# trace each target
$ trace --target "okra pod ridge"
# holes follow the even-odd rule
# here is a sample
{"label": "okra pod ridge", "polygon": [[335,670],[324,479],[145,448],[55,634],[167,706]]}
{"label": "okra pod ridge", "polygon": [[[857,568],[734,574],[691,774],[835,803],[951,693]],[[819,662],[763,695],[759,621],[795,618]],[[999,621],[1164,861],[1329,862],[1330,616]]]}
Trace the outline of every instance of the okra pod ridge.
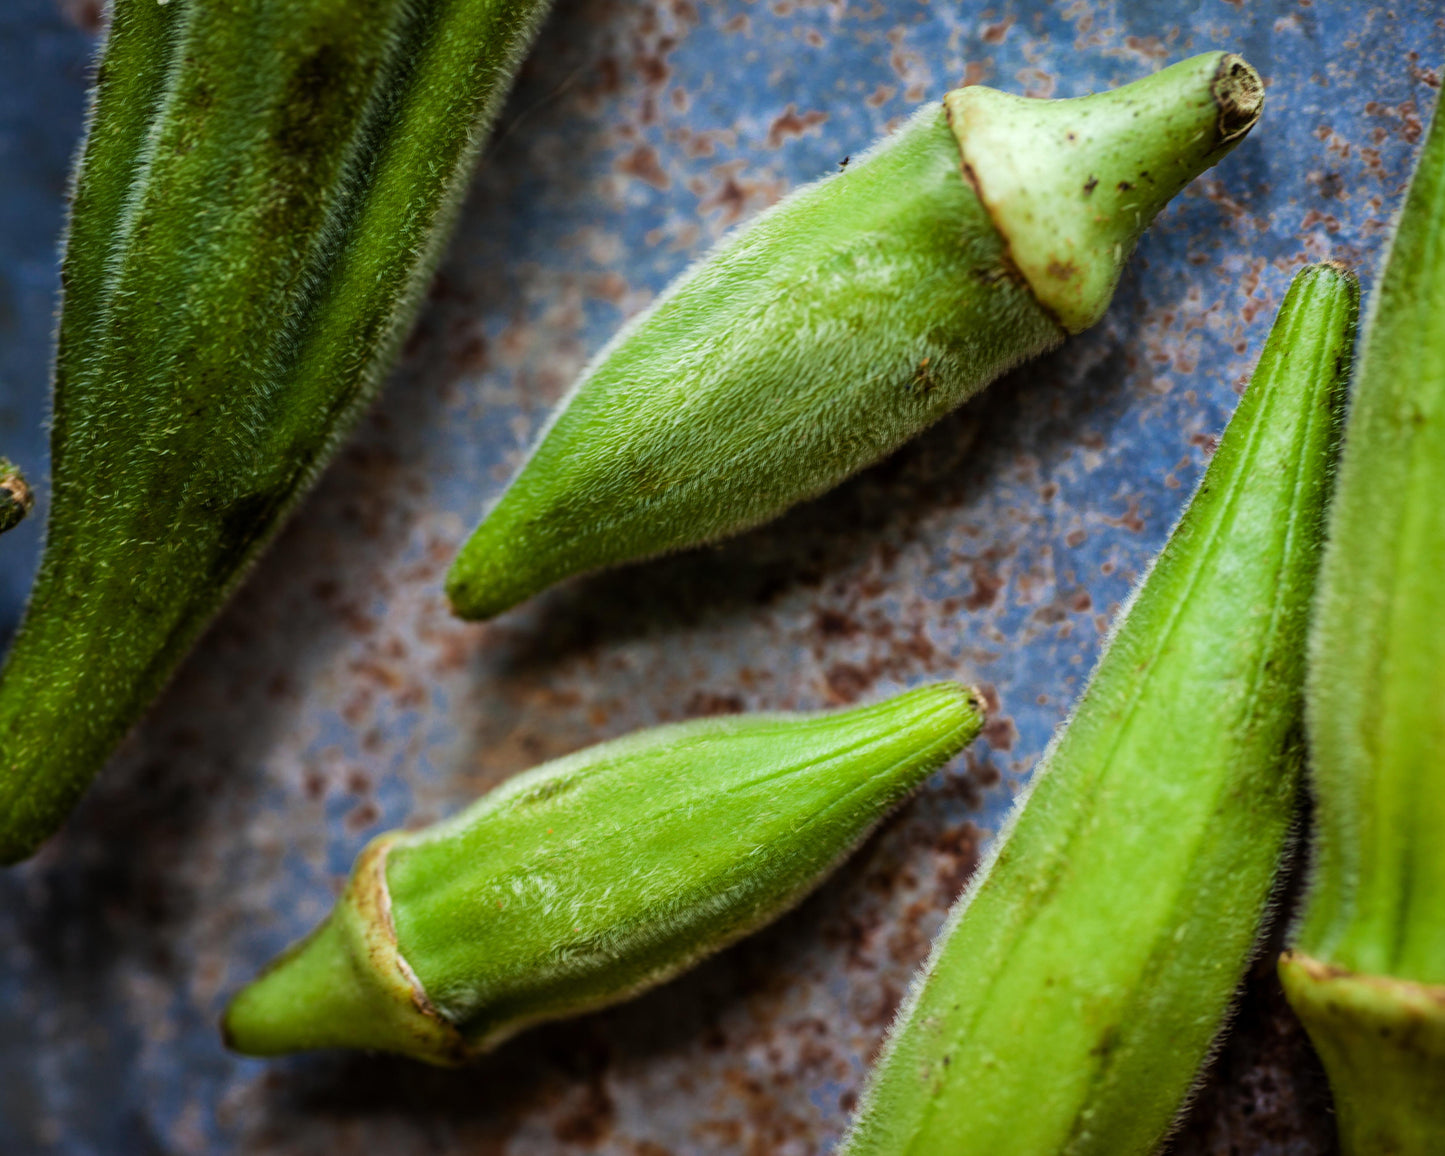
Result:
{"label": "okra pod ridge", "polygon": [[418,832],[384,834],[368,846],[328,921],[234,997],[222,1024],[228,1045],[261,1056],[324,1046],[388,1050],[439,1065],[454,1065],[492,1048],[529,1025],[607,1006],[656,985],[782,914],[807,895],[866,834],[928,775],[975,737],[984,721],[978,692],[947,683],[920,688],[872,706],[822,715],[742,715],[658,727],[601,744],[518,775],[453,818]]}
{"label": "okra pod ridge", "polygon": [[1280,970],[1287,994],[1324,1063],[1336,1103],[1343,1156],[1424,1156],[1445,1151],[1445,734],[1445,644],[1439,583],[1445,564],[1445,295],[1445,123],[1437,104],[1376,287],[1362,340],[1311,631],[1306,707],[1313,803],[1310,869],[1304,907]]}
{"label": "okra pod ridge", "polygon": [[1358,299],[1352,274],[1320,264],[1294,278],[1252,379],[1186,511],[1117,622],[1073,715],[1056,736],[990,853],[948,918],[885,1043],[840,1156],[1039,1156],[1147,1156],[1166,1138],[1227,1015],[1272,900],[1281,853],[1290,839],[1303,754],[1301,727],[1306,631]]}
{"label": "okra pod ridge", "polygon": [[540,432],[526,463],[457,555],[445,582],[453,611],[465,618],[489,618],[570,575],[694,546],[759,525],[877,461],[1019,363],[1051,348],[1104,313],[1124,261],[1153,216],[1188,180],[1214,163],[1248,131],[1263,104],[1259,76],[1236,56],[1211,52],[1114,91],[1066,101],[1026,100],[980,88],[964,88],[921,110],[843,171],[799,189],[719,244],[600,352]]}

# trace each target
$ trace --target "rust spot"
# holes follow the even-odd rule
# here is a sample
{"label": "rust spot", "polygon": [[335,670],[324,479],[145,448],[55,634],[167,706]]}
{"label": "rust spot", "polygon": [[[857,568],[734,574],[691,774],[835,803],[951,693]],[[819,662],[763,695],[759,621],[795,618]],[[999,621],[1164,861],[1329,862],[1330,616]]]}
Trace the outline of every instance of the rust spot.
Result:
{"label": "rust spot", "polygon": [[583,1094],[583,1102],[570,1114],[555,1125],[554,1132],[558,1140],[564,1143],[584,1145],[591,1148],[602,1142],[613,1129],[615,1117],[615,1106],[599,1075],[589,1082]]}
{"label": "rust spot", "polygon": [[966,87],[984,83],[992,72],[992,65],[990,61],[968,61],[965,65],[964,74],[960,82],[960,87]]}
{"label": "rust spot", "polygon": [[667,190],[671,184],[670,178],[660,165],[657,152],[651,146],[639,145],[615,164],[617,171],[636,178],[659,190]]}
{"label": "rust spot", "polygon": [[782,114],[775,118],[770,127],[767,138],[767,147],[776,149],[787,139],[801,136],[809,130],[828,121],[828,114],[822,111],[814,110],[799,114],[794,104],[790,103]]}
{"label": "rust spot", "polygon": [[936,872],[936,905],[945,909],[956,900],[977,867],[981,831],[970,820],[943,832],[934,845],[941,859]]}
{"label": "rust spot", "polygon": [[976,611],[991,606],[996,602],[1005,582],[993,567],[998,560],[996,552],[988,551],[981,557],[973,560],[970,567],[970,576],[974,587],[964,601],[965,608],[970,611]]}
{"label": "rust spot", "polygon": [[1010,28],[1015,23],[1015,17],[1011,14],[1000,21],[983,27],[981,34],[982,41],[987,44],[999,44],[1003,42]]}
{"label": "rust spot", "polygon": [[100,32],[104,23],[104,7],[103,0],[60,0],[59,6],[65,18],[86,33],[95,34]]}
{"label": "rust spot", "polygon": [[1124,528],[1135,533],[1141,532],[1145,527],[1145,523],[1139,512],[1140,502],[1138,496],[1129,496],[1126,501],[1126,509],[1124,513],[1115,518],[1106,516],[1100,519],[1109,525]]}
{"label": "rust spot", "polygon": [[815,617],[815,629],[823,638],[851,638],[858,634],[862,628],[856,621],[840,611],[828,609],[818,611]]}
{"label": "rust spot", "polygon": [[835,700],[845,703],[855,702],[868,689],[872,681],[866,671],[857,665],[848,663],[836,663],[828,669],[825,675],[825,681],[831,695]]}
{"label": "rust spot", "polygon": [[721,694],[705,691],[697,691],[689,699],[685,708],[685,714],[689,717],[707,717],[741,713],[746,705],[743,699],[735,694]]}
{"label": "rust spot", "polygon": [[1306,214],[1300,225],[1301,231],[1310,229],[1317,225],[1323,225],[1327,233],[1332,234],[1338,233],[1341,227],[1340,221],[1332,214],[1325,214],[1311,208]]}

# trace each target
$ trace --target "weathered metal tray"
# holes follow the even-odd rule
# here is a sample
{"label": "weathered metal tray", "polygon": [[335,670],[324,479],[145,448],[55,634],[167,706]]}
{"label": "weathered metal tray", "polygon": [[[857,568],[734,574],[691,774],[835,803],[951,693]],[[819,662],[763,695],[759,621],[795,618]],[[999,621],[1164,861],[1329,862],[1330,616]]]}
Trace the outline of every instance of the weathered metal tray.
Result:
{"label": "weathered metal tray", "polygon": [[[560,0],[507,107],[406,360],[324,479],[58,839],[30,864],[0,874],[0,1151],[7,1153],[439,1153],[790,1156],[827,1152],[840,1134],[873,1050],[931,937],[1087,674],[1111,616],[1177,516],[1235,402],[1293,268],[1332,255],[1371,273],[1439,84],[1445,23],[1432,0],[1377,7],[1353,0],[938,4],[904,0]],[[1243,52],[1269,79],[1267,114],[1251,138],[1172,205],[1142,243],[1107,318],[1096,330],[1016,373],[876,469],[776,524],[715,548],[574,583],[483,627],[450,619],[438,586],[449,556],[507,478],[546,412],[590,353],[726,228],[860,149],[915,105],[966,79],[1043,96],[1075,95],[1137,77],[1185,54],[1221,47]],[[998,708],[985,742],[939,774],[819,894],[782,922],[665,988],[614,1011],[530,1032],[472,1069],[450,1073],[368,1056],[317,1056],[266,1064],[226,1054],[214,1026],[226,996],[323,914],[359,847],[379,829],[440,816],[530,763],[648,723],[740,708],[804,708],[862,700],[945,675],[983,683]],[[44,496],[46,375],[67,162],[78,138],[99,0],[4,0],[0,13],[0,450],[27,466]],[[1329,1104],[1315,1063],[1262,964],[1173,1151],[1255,1156],[1330,1152]],[[38,551],[41,519],[0,541],[0,636],[13,629]]]}

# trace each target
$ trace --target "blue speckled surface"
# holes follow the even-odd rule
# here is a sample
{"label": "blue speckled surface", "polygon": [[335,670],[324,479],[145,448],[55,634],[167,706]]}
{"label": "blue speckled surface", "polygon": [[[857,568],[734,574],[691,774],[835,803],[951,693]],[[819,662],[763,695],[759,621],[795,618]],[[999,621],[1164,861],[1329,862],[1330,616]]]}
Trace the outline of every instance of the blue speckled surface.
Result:
{"label": "blue speckled surface", "polygon": [[[1091,665],[1109,618],[1175,518],[1235,401],[1293,268],[1332,255],[1371,271],[1439,83],[1445,28],[1436,3],[1075,2],[970,4],[560,0],[501,122],[421,325],[383,399],[66,829],[34,862],[0,875],[0,1151],[8,1153],[425,1153],[795,1156],[828,1151],[909,973]],[[717,548],[571,584],[484,627],[450,620],[438,584],[450,554],[505,480],[550,406],[592,350],[727,227],[860,149],[914,105],[965,79],[1043,95],[1079,95],[1216,46],[1243,52],[1268,78],[1266,118],[1248,141],[1179,199],[1146,237],[1103,325],[1007,379],[880,467],[774,525]],[[324,912],[358,848],[379,829],[438,816],[532,762],[644,724],[722,709],[810,707],[865,699],[948,674],[987,684],[1000,707],[987,742],[944,771],[815,898],[780,924],[655,994],[604,1014],[531,1032],[469,1071],[444,1073],[373,1057],[313,1056],[268,1064],[227,1055],[213,1028],[225,997]],[[6,0],[0,17],[0,450],[27,466],[44,502],[45,382],[65,171],[79,132],[96,5],[85,0]],[[1174,1145],[1178,1153],[1313,1154],[1332,1150],[1318,1074],[1262,973],[1246,995],[1237,1034]],[[0,540],[0,634],[13,628],[39,545],[39,520]]]}

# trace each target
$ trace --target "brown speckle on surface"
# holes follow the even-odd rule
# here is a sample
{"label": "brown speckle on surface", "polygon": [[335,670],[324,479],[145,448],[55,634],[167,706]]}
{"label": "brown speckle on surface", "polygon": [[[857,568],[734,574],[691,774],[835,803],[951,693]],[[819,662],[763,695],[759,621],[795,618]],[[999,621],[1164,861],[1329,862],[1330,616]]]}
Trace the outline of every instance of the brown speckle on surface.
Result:
{"label": "brown speckle on surface", "polygon": [[811,110],[799,113],[795,105],[790,103],[782,114],[776,117],[770,125],[766,141],[768,148],[778,148],[789,139],[801,136],[810,130],[828,121],[828,113],[817,110]]}

